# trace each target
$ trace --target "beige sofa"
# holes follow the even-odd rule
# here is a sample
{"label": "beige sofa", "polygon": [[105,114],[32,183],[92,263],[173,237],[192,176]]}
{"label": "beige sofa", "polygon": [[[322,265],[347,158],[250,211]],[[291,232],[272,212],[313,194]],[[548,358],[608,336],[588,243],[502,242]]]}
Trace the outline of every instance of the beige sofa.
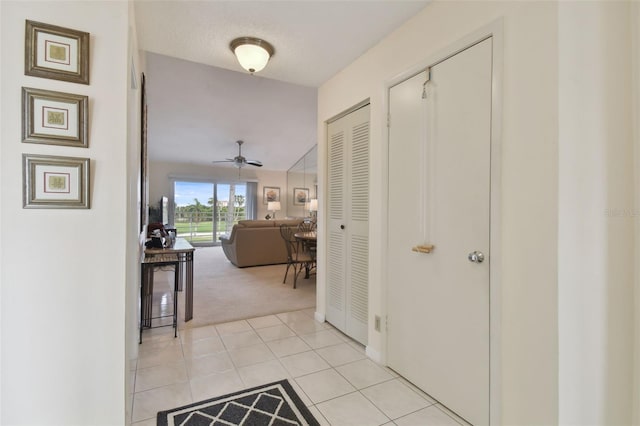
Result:
{"label": "beige sofa", "polygon": [[220,237],[224,253],[231,263],[239,267],[243,267],[287,263],[286,247],[280,233],[280,225],[285,224],[296,228],[302,221],[302,219],[292,219],[290,220],[243,220],[234,226],[230,235]]}

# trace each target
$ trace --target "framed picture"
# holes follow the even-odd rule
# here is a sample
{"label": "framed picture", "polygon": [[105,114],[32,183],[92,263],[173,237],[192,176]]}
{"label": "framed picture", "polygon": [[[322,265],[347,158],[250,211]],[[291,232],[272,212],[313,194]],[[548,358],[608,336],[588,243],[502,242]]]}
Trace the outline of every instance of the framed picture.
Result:
{"label": "framed picture", "polygon": [[309,201],[309,189],[307,188],[294,188],[293,191],[293,205],[305,205],[305,203]]}
{"label": "framed picture", "polygon": [[89,45],[90,37],[89,33],[38,22],[27,20],[25,38],[25,75],[66,81],[84,84],[89,84]]}
{"label": "framed picture", "polygon": [[65,157],[23,154],[23,208],[51,208],[74,209],[90,209],[89,189],[90,185],[90,158]]}
{"label": "framed picture", "polygon": [[79,95],[22,87],[22,141],[28,143],[49,144],[81,147],[88,148],[88,97]]}
{"label": "framed picture", "polygon": [[264,188],[263,186],[263,204],[265,204],[265,206],[268,202],[279,201],[280,201],[280,187],[269,187],[265,186]]}

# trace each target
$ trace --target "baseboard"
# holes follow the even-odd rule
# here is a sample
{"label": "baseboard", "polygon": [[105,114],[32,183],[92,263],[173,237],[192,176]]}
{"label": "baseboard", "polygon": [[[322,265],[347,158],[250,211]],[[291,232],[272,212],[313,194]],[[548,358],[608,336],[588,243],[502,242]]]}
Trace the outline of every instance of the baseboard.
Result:
{"label": "baseboard", "polygon": [[365,348],[365,352],[366,356],[375,362],[379,364],[383,363],[382,362],[382,358],[381,353],[374,349],[370,346],[366,346]]}
{"label": "baseboard", "polygon": [[314,319],[319,322],[322,323],[324,323],[326,319],[325,316],[325,314],[317,312],[314,312]]}

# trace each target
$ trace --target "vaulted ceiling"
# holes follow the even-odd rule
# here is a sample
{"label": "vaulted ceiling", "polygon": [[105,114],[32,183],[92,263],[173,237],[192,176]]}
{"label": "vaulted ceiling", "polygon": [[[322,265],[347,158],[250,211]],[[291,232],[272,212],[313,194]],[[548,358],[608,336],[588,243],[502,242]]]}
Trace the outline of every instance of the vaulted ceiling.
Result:
{"label": "vaulted ceiling", "polygon": [[[196,103],[183,98],[176,106],[176,114],[171,113],[171,102],[161,105],[166,111],[160,116],[150,109],[149,154],[151,160],[169,160],[171,152],[173,161],[207,164],[218,159],[236,155],[235,139],[247,139],[243,149],[245,156],[262,161],[266,169],[286,170],[315,143],[316,127],[315,97],[311,103],[308,95],[314,96],[318,87],[373,46],[425,6],[429,1],[376,0],[326,1],[307,0],[289,1],[203,1],[175,0],[171,1],[137,0],[135,6],[139,48],[157,55],[150,62],[161,63],[163,55],[184,71],[193,68],[204,74],[210,69],[211,83],[224,81],[225,90],[212,90]],[[229,47],[229,42],[239,36],[261,37],[274,45],[276,52],[265,69],[252,77],[241,69]],[[161,84],[154,86],[154,67],[148,69],[151,109],[158,100],[160,85],[167,85],[167,79],[176,79],[170,83],[179,89],[192,77],[184,74],[165,75]],[[205,110],[192,115],[191,107],[203,102]],[[281,98],[269,99],[275,89],[281,92]],[[307,114],[311,119],[298,118]]]}

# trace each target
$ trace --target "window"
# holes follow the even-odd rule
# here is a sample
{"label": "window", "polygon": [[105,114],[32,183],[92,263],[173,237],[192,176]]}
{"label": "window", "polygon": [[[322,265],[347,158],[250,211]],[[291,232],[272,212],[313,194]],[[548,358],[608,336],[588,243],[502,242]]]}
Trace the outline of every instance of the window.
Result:
{"label": "window", "polygon": [[229,233],[233,225],[244,219],[251,219],[255,217],[256,193],[257,183],[229,183],[207,182],[177,181],[174,184],[174,225],[177,230],[177,236],[187,239],[191,244],[212,245],[218,245],[220,236]]}

